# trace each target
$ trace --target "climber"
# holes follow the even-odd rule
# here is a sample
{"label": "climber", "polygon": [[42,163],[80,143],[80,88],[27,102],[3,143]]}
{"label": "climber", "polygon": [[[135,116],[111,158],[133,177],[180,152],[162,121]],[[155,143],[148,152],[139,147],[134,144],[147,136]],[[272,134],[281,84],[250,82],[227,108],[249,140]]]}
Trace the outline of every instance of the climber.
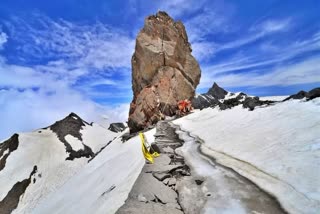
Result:
{"label": "climber", "polygon": [[192,106],[190,101],[186,99],[184,100],[182,100],[178,102],[178,115],[182,116],[185,115],[192,110]]}

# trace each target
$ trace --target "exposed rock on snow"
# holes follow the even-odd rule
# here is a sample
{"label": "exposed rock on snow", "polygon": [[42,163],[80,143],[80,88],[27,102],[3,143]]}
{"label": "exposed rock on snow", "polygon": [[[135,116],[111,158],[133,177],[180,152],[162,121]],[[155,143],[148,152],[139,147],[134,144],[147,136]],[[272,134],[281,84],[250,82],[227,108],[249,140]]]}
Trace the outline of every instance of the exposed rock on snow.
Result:
{"label": "exposed rock on snow", "polygon": [[11,153],[15,151],[18,147],[19,143],[18,136],[18,134],[14,134],[11,138],[7,140],[0,144],[0,171],[5,167],[7,158],[9,157]]}
{"label": "exposed rock on snow", "polygon": [[140,32],[136,40],[136,45],[135,52],[132,58],[132,86],[134,97],[130,107],[129,119],[128,123],[131,132],[136,132],[143,129],[148,126],[156,123],[160,118],[162,114],[171,116],[176,113],[177,104],[179,100],[190,99],[194,96],[195,88],[199,84],[200,76],[200,69],[198,63],[191,54],[191,49],[185,29],[184,25],[180,22],[175,22],[169,15],[164,12],[158,12],[157,14],[146,18],[144,27]]}
{"label": "exposed rock on snow", "polygon": [[125,130],[127,126],[123,123],[111,123],[108,129],[109,130],[117,133],[121,132]]}
{"label": "exposed rock on snow", "polygon": [[193,98],[192,102],[192,106],[196,109],[202,109],[210,107],[214,107],[219,106],[220,109],[223,110],[229,109],[239,105],[243,105],[244,108],[247,108],[252,111],[256,107],[258,106],[269,105],[275,102],[274,101],[266,100],[260,100],[259,97],[251,97],[241,92],[242,93],[234,93],[228,92],[222,88],[217,85],[219,84],[215,83],[214,83],[212,87],[208,90],[208,92],[197,96]]}
{"label": "exposed rock on snow", "polygon": [[74,113],[69,114],[67,117],[60,121],[57,121],[56,123],[49,127],[52,131],[56,133],[60,141],[64,143],[66,150],[69,154],[69,157],[67,157],[67,160],[72,160],[76,158],[87,157],[85,158],[93,157],[94,155],[93,151],[87,145],[83,144],[83,148],[76,150],[68,143],[66,139],[65,139],[67,135],[70,135],[76,138],[80,141],[82,141],[82,136],[80,132],[80,131],[83,127],[87,125],[88,126],[89,124],[83,120],[77,115]]}
{"label": "exposed rock on snow", "polygon": [[292,95],[282,101],[286,101],[292,99],[301,99],[306,98],[307,100],[311,100],[316,98],[319,97],[320,97],[320,88],[315,88],[309,91],[310,92],[301,91],[296,94]]}
{"label": "exposed rock on snow", "polygon": [[274,101],[265,100],[265,101],[260,100],[259,97],[247,97],[243,102],[243,106],[244,108],[248,108],[251,112],[252,111],[258,106],[269,105],[274,103]]}
{"label": "exposed rock on snow", "polygon": [[[71,161],[70,154],[66,152],[66,143],[76,152],[83,149],[85,144],[92,151],[93,156],[119,134],[110,131],[96,124],[90,125],[74,114],[71,114],[64,119],[45,129],[41,129],[28,133],[21,133],[13,135],[10,139],[0,144],[0,213],[8,212],[17,213],[33,213],[34,208],[51,193],[60,188],[63,184],[77,173],[88,163],[90,156],[86,157],[76,158]],[[56,131],[52,132],[51,127]],[[69,134],[66,130],[70,130]],[[60,135],[60,139],[56,136]]]}
{"label": "exposed rock on snow", "polygon": [[14,209],[16,209],[19,203],[19,201],[20,197],[24,194],[27,188],[31,182],[33,176],[37,171],[37,166],[34,166],[34,167],[29,177],[21,181],[18,181],[8,193],[2,201],[0,201],[0,210],[2,214],[11,214]]}
{"label": "exposed rock on snow", "polygon": [[217,83],[214,83],[212,87],[207,91],[209,92],[199,95],[192,99],[192,106],[196,109],[201,109],[209,107],[218,105],[220,103],[219,101],[220,99],[224,99],[228,92],[223,89],[224,88],[219,87]]}
{"label": "exposed rock on snow", "polygon": [[[139,136],[134,137],[123,144],[119,135],[112,143],[83,168],[60,187],[55,190],[38,204],[32,213],[38,214],[49,213],[54,210],[56,214],[75,213],[79,214],[96,213],[115,213],[124,203],[133,185],[140,173],[145,161],[141,151],[141,146]],[[155,130],[151,130],[145,133],[146,138],[149,142],[153,142]]]}

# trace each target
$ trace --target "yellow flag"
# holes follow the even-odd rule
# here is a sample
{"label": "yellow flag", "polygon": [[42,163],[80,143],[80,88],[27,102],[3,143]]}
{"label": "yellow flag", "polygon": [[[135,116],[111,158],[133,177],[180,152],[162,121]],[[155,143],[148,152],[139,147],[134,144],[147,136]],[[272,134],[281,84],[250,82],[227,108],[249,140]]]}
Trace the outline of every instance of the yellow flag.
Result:
{"label": "yellow flag", "polygon": [[145,140],[144,135],[141,131],[139,134],[141,141],[142,147],[142,151],[145,158],[146,159],[151,163],[154,163],[154,157],[158,157],[160,155],[156,152],[155,152],[152,154],[149,152],[145,144]]}

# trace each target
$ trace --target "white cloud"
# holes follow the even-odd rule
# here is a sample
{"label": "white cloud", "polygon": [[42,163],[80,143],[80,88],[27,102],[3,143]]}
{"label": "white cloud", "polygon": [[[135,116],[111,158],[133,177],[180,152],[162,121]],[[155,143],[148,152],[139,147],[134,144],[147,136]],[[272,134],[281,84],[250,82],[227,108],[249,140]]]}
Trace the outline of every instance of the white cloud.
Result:
{"label": "white cloud", "polygon": [[291,24],[291,19],[287,18],[288,19],[278,20],[268,20],[261,24],[261,28],[262,32],[268,33],[273,32],[287,31],[289,28]]}
{"label": "white cloud", "polygon": [[[243,70],[245,69],[249,71],[253,69],[259,69],[259,67],[276,65],[277,63],[281,63],[291,59],[300,55],[306,53],[317,50],[320,50],[320,33],[315,33],[311,38],[300,41],[294,41],[290,43],[286,43],[283,45],[278,46],[274,44],[268,48],[269,55],[265,52],[267,51],[264,47],[263,53],[259,52],[259,49],[256,49],[255,52],[248,54],[243,54],[235,55],[229,59],[227,58],[221,63],[212,64],[207,66],[202,69],[204,73],[210,74],[211,76],[228,72],[234,72],[238,70]],[[270,46],[270,42],[266,45]],[[269,49],[272,48],[272,50]]]}
{"label": "white cloud", "polygon": [[203,73],[201,81],[201,88],[206,88],[211,86],[213,80],[217,82],[224,87],[230,87],[253,86],[257,87],[268,86],[285,86],[299,84],[315,83],[320,82],[320,56],[315,56],[300,62],[278,66],[274,68],[270,69],[265,73],[261,73],[262,70],[253,70],[249,72],[241,73],[223,74],[218,75],[207,73]]}
{"label": "white cloud", "polygon": [[127,105],[122,105],[111,107],[107,107],[99,105],[84,97],[78,92],[67,88],[63,88],[50,93],[41,89],[37,91],[29,89],[21,91],[15,89],[1,90],[0,93],[0,107],[1,105],[0,117],[2,121],[0,124],[0,141],[9,137],[14,133],[28,131],[50,125],[56,121],[65,117],[71,112],[75,112],[81,117],[89,122],[94,121],[99,123],[101,122],[106,123],[101,115],[109,115],[108,123],[113,122],[127,121],[128,111]]}
{"label": "white cloud", "polygon": [[5,32],[0,32],[0,50],[3,49],[4,44],[7,42],[8,38],[7,34],[3,33]]}
{"label": "white cloud", "polygon": [[160,7],[157,9],[167,11],[170,15],[177,18],[178,17],[184,14],[196,11],[203,7],[203,5],[208,1],[204,0],[172,0],[168,1],[160,1],[160,3],[156,6]]}
{"label": "white cloud", "polygon": [[186,21],[185,24],[189,39],[192,43],[196,42],[200,42],[206,40],[205,38],[207,35],[211,35],[215,33],[227,33],[230,28],[228,24],[228,17],[224,14],[221,13],[218,9],[219,8],[205,8],[205,9],[196,15]]}
{"label": "white cloud", "polygon": [[20,43],[19,50],[22,52],[19,54],[25,54],[29,57],[32,56],[39,59],[48,58],[55,58],[58,56],[65,59],[70,59],[68,63],[78,67],[92,67],[98,69],[104,69],[110,67],[130,67],[130,62],[134,47],[134,39],[124,32],[119,29],[97,22],[93,24],[77,24],[62,20],[55,21],[45,16],[39,14],[32,17],[33,22],[28,22],[20,18],[16,17],[10,22],[6,21],[6,26],[10,31],[12,39]]}
{"label": "white cloud", "polygon": [[[15,132],[28,131],[50,125],[55,121],[61,119],[71,112],[75,112],[88,121],[105,122],[101,115],[109,115],[109,122],[127,121],[128,105],[122,104],[114,104],[110,107],[93,102],[94,92],[102,98],[131,96],[131,93],[126,93],[127,89],[104,92],[93,90],[96,85],[109,85],[116,86],[119,82],[112,79],[113,75],[120,76],[127,80],[130,75],[129,71],[131,56],[134,49],[134,40],[121,30],[98,23],[90,25],[70,23],[63,20],[55,21],[43,16],[35,17],[36,25],[32,21],[27,22],[20,18],[15,18],[6,22],[6,27],[10,32],[10,39],[19,44],[15,60],[22,58],[32,59],[39,62],[34,66],[21,61],[19,65],[10,63],[4,56],[0,56],[0,104],[1,108],[0,117],[3,121],[0,125],[0,140],[8,137]],[[85,83],[75,86],[79,80]]]}

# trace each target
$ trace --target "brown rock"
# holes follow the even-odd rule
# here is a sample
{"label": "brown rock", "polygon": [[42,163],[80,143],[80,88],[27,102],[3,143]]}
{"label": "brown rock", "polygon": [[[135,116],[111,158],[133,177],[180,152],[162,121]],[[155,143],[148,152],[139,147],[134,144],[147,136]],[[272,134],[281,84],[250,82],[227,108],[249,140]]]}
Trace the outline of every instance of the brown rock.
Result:
{"label": "brown rock", "polygon": [[158,12],[157,14],[146,18],[144,27],[140,32],[136,40],[136,45],[135,52],[132,58],[132,86],[134,97],[130,107],[129,119],[128,122],[131,132],[136,132],[143,129],[148,126],[153,124],[160,120],[162,115],[166,115],[171,116],[175,114],[177,106],[177,101],[185,99],[190,99],[194,96],[195,88],[199,83],[201,72],[198,63],[191,54],[191,49],[185,29],[184,25],[180,22],[175,22],[166,12]]}

